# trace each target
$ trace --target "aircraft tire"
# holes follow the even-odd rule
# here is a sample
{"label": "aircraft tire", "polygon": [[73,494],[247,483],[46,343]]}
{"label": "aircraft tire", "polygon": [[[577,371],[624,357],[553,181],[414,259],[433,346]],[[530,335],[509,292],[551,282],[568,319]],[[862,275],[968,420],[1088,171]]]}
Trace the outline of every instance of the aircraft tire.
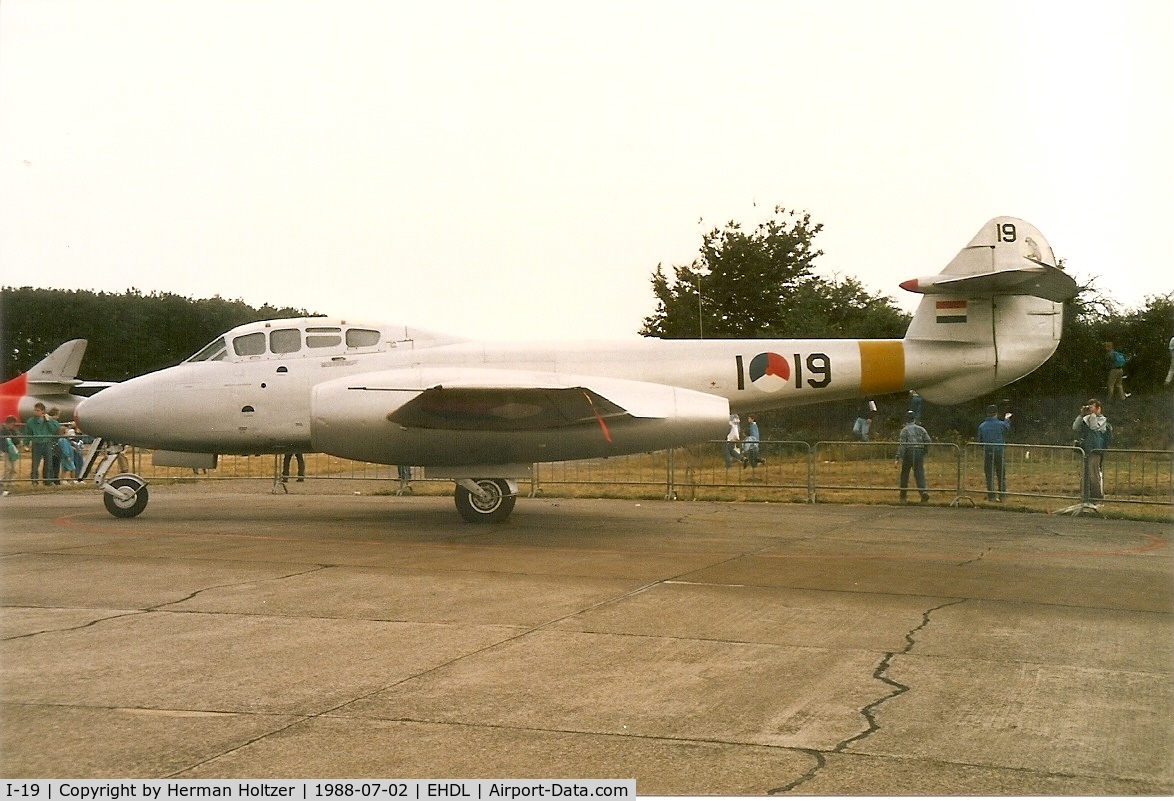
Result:
{"label": "aircraft tire", "polygon": [[475,483],[489,493],[490,497],[484,499],[479,498],[467,489],[457,484],[455,492],[455,503],[462,518],[468,523],[494,523],[501,522],[508,518],[516,503],[516,496],[510,493],[509,483],[502,479],[475,479]]}
{"label": "aircraft tire", "polygon": [[145,508],[149,500],[149,496],[145,481],[136,476],[127,474],[114,477],[109,483],[113,487],[120,489],[125,488],[135,490],[135,494],[131,499],[124,501],[113,495],[107,493],[103,495],[105,507],[110,514],[119,518],[131,518],[140,514]]}

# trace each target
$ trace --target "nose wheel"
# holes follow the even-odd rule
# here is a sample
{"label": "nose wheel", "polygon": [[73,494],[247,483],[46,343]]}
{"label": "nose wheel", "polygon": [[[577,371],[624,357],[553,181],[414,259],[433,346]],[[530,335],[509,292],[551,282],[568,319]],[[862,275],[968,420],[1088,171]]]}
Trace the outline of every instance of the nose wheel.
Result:
{"label": "nose wheel", "polygon": [[104,492],[104,503],[107,510],[111,515],[121,518],[130,518],[139,515],[145,508],[148,502],[149,496],[145,481],[138,476],[131,474],[121,474],[109,480],[103,488]]}
{"label": "nose wheel", "polygon": [[84,457],[80,475],[82,479],[89,477],[92,469],[96,486],[102,490],[106,509],[111,515],[121,518],[130,518],[139,515],[146,507],[149,495],[146,480],[132,473],[120,473],[107,480],[106,473],[117,464],[120,469],[127,470],[127,461],[123,454],[124,446],[98,438],[91,444]]}

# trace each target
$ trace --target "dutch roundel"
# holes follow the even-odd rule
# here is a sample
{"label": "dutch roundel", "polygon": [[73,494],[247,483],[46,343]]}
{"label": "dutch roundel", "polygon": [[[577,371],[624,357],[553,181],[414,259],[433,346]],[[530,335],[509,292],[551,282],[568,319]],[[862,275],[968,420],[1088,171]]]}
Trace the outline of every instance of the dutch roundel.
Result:
{"label": "dutch roundel", "polygon": [[757,354],[749,363],[749,376],[752,384],[758,389],[765,392],[775,392],[787,385],[791,372],[789,363],[783,356],[770,352]]}

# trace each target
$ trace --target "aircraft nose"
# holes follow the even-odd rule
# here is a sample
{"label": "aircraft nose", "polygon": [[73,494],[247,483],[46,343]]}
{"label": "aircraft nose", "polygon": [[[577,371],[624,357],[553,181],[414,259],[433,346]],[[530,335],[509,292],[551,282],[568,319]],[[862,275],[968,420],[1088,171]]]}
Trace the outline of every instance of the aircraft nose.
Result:
{"label": "aircraft nose", "polygon": [[128,404],[129,398],[124,386],[113,386],[104,389],[92,396],[81,401],[75,412],[75,419],[85,434],[106,439],[125,444],[133,443],[135,411]]}

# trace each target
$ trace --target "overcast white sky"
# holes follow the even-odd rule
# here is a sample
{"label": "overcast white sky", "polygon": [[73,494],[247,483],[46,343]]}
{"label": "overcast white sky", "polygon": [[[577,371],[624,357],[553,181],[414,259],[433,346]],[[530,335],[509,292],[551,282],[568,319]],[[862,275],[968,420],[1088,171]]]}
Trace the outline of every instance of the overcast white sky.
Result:
{"label": "overcast white sky", "polygon": [[1168,0],[879,3],[871,0],[739,2],[399,2],[340,0],[4,0],[0,5],[0,283],[120,292],[128,288],[300,307],[346,318],[403,322],[485,338],[592,338],[632,336],[655,306],[648,279],[657,265],[687,264],[696,257],[703,232],[733,219],[753,227],[779,203],[823,222],[821,270],[853,275],[912,310],[917,298],[896,287],[906,278],[935,273],[993,216],[1014,214],[1036,224],[1079,280],[1092,278],[1126,309],[1174,289],[1170,239],[1174,221],[1172,7]]}

